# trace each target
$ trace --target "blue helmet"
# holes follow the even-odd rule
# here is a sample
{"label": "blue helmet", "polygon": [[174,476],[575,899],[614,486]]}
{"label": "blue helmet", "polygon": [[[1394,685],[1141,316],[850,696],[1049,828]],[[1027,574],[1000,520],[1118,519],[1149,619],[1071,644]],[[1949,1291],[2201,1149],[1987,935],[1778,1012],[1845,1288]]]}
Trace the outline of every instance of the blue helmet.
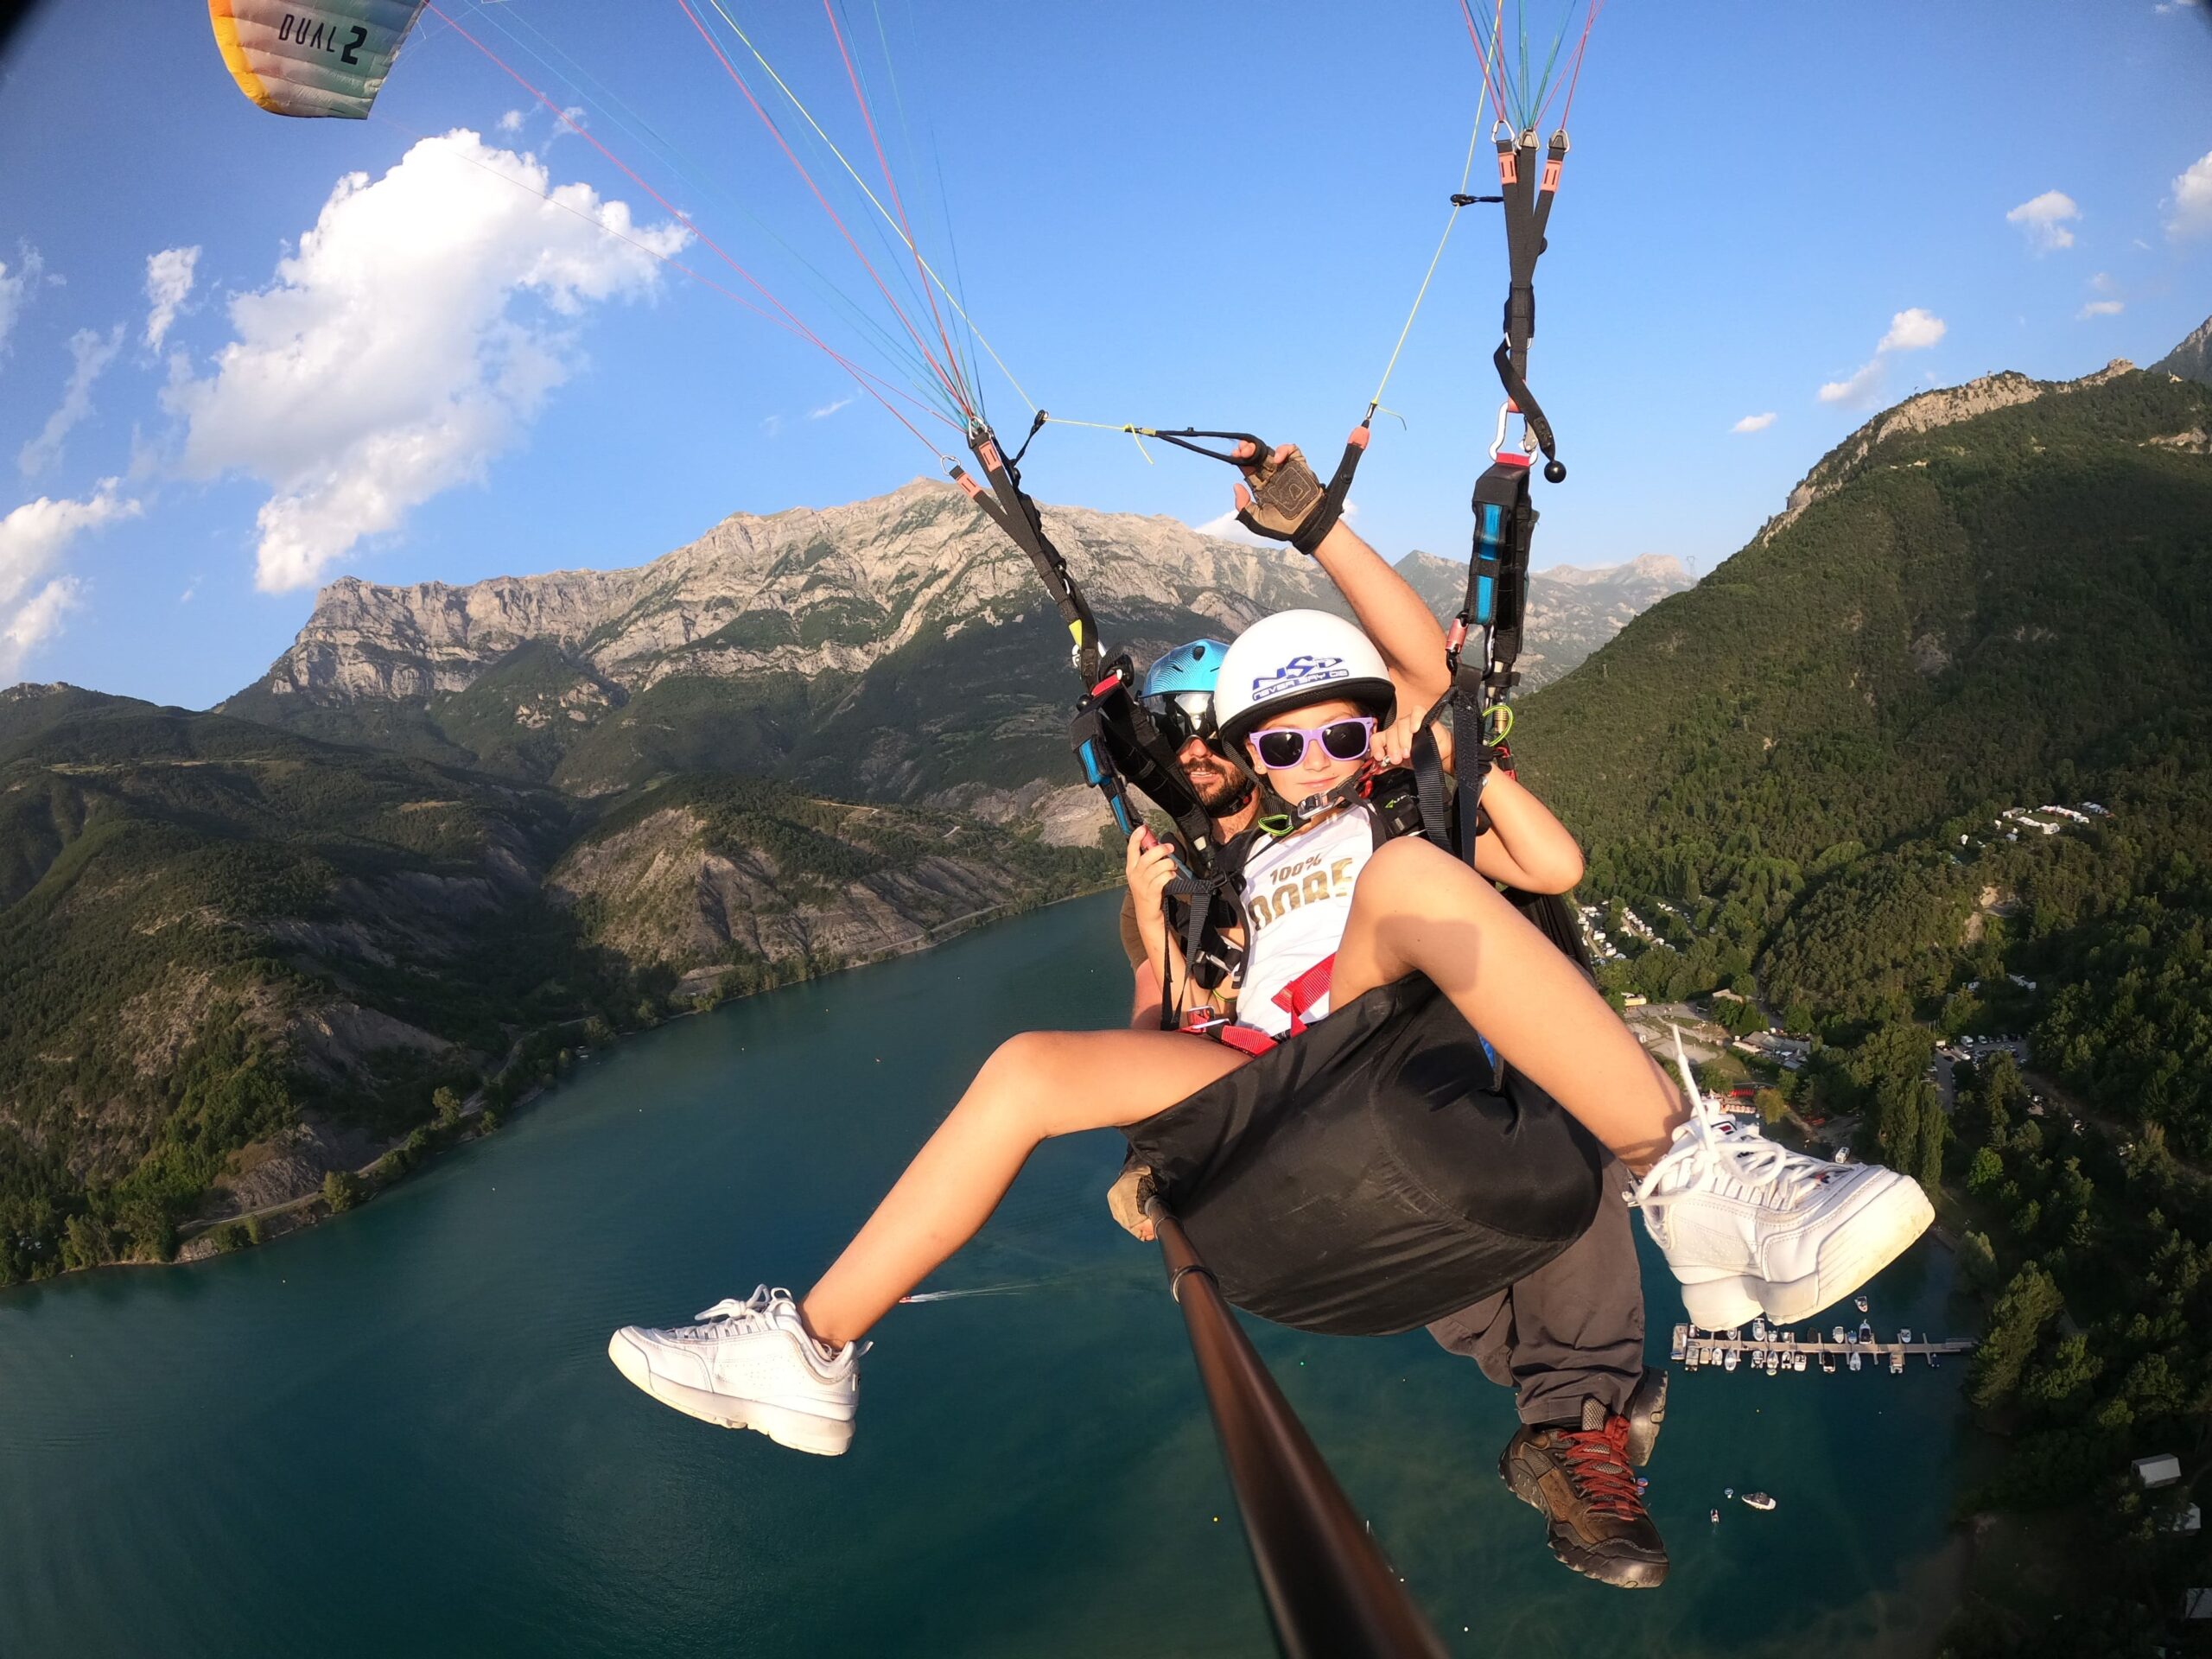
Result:
{"label": "blue helmet", "polygon": [[1229,648],[1226,642],[1208,639],[1186,643],[1160,655],[1147,669],[1141,686],[1140,699],[1147,712],[1162,726],[1169,739],[1179,746],[1194,737],[1211,742],[1214,737],[1213,695],[1220,665]]}

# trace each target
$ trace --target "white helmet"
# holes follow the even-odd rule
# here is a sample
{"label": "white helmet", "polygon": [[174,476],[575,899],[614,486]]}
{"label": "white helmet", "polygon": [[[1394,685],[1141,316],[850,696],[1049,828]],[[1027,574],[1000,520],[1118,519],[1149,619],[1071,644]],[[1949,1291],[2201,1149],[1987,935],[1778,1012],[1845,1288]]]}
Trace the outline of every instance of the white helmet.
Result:
{"label": "white helmet", "polygon": [[1215,715],[1219,733],[1228,743],[1239,742],[1263,719],[1303,704],[1336,698],[1375,707],[1379,717],[1388,718],[1395,701],[1395,690],[1380,653],[1357,626],[1317,610],[1290,610],[1264,617],[1238,635],[1222,659],[1215,690]]}

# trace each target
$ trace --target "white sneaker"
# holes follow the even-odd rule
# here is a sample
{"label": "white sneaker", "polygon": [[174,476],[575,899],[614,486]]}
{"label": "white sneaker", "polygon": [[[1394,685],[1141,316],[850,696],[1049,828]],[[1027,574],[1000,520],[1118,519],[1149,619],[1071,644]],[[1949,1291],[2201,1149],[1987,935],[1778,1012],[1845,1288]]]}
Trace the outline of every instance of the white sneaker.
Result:
{"label": "white sneaker", "polygon": [[1693,1105],[1691,1119],[1675,1130],[1673,1145],[1637,1186],[1633,1198],[1681,1286],[1690,1321],[1708,1330],[1745,1324],[1756,1315],[1785,1325],[1802,1320],[1854,1292],[1905,1249],[1933,1222],[1933,1208],[1916,1181],[1878,1165],[1827,1163],[1768,1141],[1758,1128],[1700,1102],[1676,1033],[1677,1060]]}
{"label": "white sneaker", "polygon": [[700,1313],[696,1325],[656,1330],[629,1326],[616,1331],[608,1344],[608,1356],[628,1380],[667,1405],[703,1421],[734,1428],[751,1428],[788,1447],[821,1455],[841,1455],[850,1446],[857,1392],[857,1358],[868,1344],[850,1343],[831,1355],[809,1334],[790,1293],[762,1286],[745,1302],[728,1298]]}

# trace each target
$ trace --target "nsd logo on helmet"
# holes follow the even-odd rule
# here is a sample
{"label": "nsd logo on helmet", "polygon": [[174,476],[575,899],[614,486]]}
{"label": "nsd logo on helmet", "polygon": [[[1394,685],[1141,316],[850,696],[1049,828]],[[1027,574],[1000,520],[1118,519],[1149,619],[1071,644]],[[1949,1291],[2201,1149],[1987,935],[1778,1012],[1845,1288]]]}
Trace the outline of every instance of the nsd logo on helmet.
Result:
{"label": "nsd logo on helmet", "polygon": [[1281,693],[1351,677],[1341,657],[1321,657],[1302,654],[1294,657],[1272,673],[1254,678],[1250,695],[1255,702],[1267,700]]}

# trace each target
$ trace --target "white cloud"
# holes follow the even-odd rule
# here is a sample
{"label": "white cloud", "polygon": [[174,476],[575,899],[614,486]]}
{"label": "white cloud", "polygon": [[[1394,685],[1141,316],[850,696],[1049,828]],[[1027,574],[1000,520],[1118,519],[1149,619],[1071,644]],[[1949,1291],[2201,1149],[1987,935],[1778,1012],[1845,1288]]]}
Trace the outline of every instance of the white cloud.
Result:
{"label": "white cloud", "polygon": [[1886,380],[1888,359],[1893,353],[1926,349],[1936,345],[1947,334],[1947,323],[1924,308],[1916,307],[1894,314],[1888,330],[1878,343],[1872,358],[1847,378],[1823,384],[1816,395],[1820,403],[1858,407],[1872,407]]}
{"label": "white cloud", "polygon": [[1774,424],[1777,418],[1777,412],[1768,411],[1743,417],[1730,429],[1732,432],[1738,434],[1756,433],[1765,429]]}
{"label": "white cloud", "polygon": [[1930,348],[1944,338],[1948,324],[1923,308],[1912,308],[1893,315],[1891,328],[1876,347],[1878,354]]}
{"label": "white cloud", "polygon": [[2125,302],[2118,300],[2106,299],[2092,301],[2085,304],[2077,315],[2079,320],[2120,315],[2125,309]]}
{"label": "white cloud", "polygon": [[1860,405],[1869,401],[1884,380],[1885,365],[1878,355],[1845,380],[1826,383],[1819,389],[1818,398],[1821,403]]}
{"label": "white cloud", "polygon": [[200,246],[170,248],[148,257],[145,290],[150,307],[145,330],[145,344],[158,352],[168,329],[193,290]]}
{"label": "white cloud", "polygon": [[2071,197],[2056,189],[2044,192],[2006,213],[2006,221],[2020,227],[2032,248],[2039,253],[2072,247],[2075,238],[2065,222],[2080,218],[2080,209]]}
{"label": "white cloud", "polygon": [[37,250],[26,245],[22,247],[17,261],[13,270],[5,260],[0,260],[0,353],[4,353],[9,338],[33,296],[43,270],[43,261]]}
{"label": "white cloud", "polygon": [[807,419],[817,421],[826,418],[852,404],[855,400],[852,396],[836,398],[830,403],[809,411]]}
{"label": "white cloud", "polygon": [[497,129],[501,134],[511,135],[518,133],[524,125],[524,117],[521,110],[509,110],[503,113],[497,124]]}
{"label": "white cloud", "polygon": [[580,134],[588,130],[588,111],[582,105],[563,107],[558,111],[554,123],[546,138],[543,149],[549,153],[553,145],[573,133]]}
{"label": "white cloud", "polygon": [[0,519],[0,683],[14,679],[25,656],[58,628],[61,613],[78,602],[81,589],[73,577],[47,575],[77,536],[139,513],[139,503],[117,496],[118,479],[103,480],[91,497],[82,500],[41,498],[19,506]]}
{"label": "white cloud", "polygon": [[2167,229],[2170,235],[2177,238],[2212,233],[2212,152],[2208,152],[2173,181]]}
{"label": "white cloud", "polygon": [[760,429],[764,435],[772,441],[780,437],[785,428],[785,417],[780,413],[772,413],[760,422]]}
{"label": "white cloud", "polygon": [[175,378],[163,401],[187,422],[181,466],[194,477],[244,471],[272,490],[257,516],[257,585],[267,592],[309,586],[363,537],[397,529],[414,508],[454,486],[482,479],[489,461],[514,445],[548,395],[575,370],[572,327],[591,303],[645,295],[656,287],[658,264],[690,239],[677,225],[639,226],[626,206],[577,182],[556,188],[537,158],[486,146],[475,132],[461,130],[418,142],[381,180],[358,172],[343,178],[268,288],[233,297],[228,314],[237,337],[216,355],[211,377]]}
{"label": "white cloud", "polygon": [[4,624],[0,624],[0,681],[13,681],[30,652],[60,631],[61,613],[79,605],[81,588],[76,578],[65,576],[54,579],[30,598],[5,616]]}
{"label": "white cloud", "polygon": [[1255,535],[1239,522],[1233,511],[1191,527],[1198,534],[1254,547],[1279,547],[1283,544]]}
{"label": "white cloud", "polygon": [[67,434],[92,412],[91,396],[92,385],[118,354],[122,344],[124,325],[118,324],[105,337],[91,330],[79,330],[68,342],[74,365],[60,401],[37,436],[26,442],[19,453],[18,465],[25,475],[35,475],[58,461]]}

